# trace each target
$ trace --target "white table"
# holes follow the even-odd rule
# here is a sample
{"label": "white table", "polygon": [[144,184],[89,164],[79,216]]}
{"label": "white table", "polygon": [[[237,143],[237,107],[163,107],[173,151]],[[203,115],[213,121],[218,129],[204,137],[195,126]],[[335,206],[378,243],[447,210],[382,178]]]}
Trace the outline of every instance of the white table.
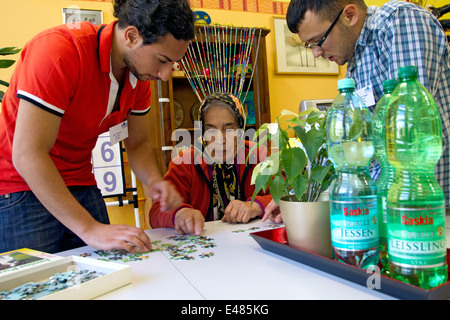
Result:
{"label": "white table", "polygon": [[[274,227],[272,222],[256,220],[248,224],[230,224],[219,221],[206,223],[203,235],[211,239],[216,247],[205,249],[197,247],[198,252],[192,254],[194,260],[174,260],[168,251],[151,252],[147,260],[128,262],[130,266],[132,283],[101,296],[97,299],[147,299],[156,300],[160,299],[203,300],[266,300],[317,299],[394,299],[389,296],[307,266],[263,249],[257,243],[249,234]],[[162,247],[162,244],[175,242],[166,238],[179,234],[173,229],[152,229],[146,231],[153,241],[161,241],[154,246]],[[77,255],[85,253],[92,253],[96,250],[87,246],[59,253],[60,256]],[[213,252],[213,256],[201,258],[199,254]],[[91,258],[98,257],[92,254]]]}

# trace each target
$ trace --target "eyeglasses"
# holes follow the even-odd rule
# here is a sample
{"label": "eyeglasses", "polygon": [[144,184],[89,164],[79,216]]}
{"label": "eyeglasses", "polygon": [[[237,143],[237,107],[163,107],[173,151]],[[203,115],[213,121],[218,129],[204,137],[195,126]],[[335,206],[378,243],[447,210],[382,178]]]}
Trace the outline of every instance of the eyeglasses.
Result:
{"label": "eyeglasses", "polygon": [[304,46],[305,48],[309,48],[312,50],[318,51],[322,50],[322,45],[332,30],[334,26],[337,22],[340,16],[344,9],[342,9],[332,23],[328,29],[325,33],[323,37],[316,43],[312,44],[310,44],[306,42]]}

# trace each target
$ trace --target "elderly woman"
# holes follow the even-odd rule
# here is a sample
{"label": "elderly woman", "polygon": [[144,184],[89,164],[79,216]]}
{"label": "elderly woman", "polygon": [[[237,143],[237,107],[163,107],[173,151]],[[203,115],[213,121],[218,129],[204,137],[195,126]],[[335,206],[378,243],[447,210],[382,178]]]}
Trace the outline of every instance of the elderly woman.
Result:
{"label": "elderly woman", "polygon": [[267,155],[266,148],[262,147],[251,150],[254,143],[242,140],[245,128],[245,117],[242,105],[238,99],[229,93],[215,93],[205,98],[199,110],[199,118],[201,122],[202,134],[199,140],[179,157],[172,160],[164,179],[172,183],[184,199],[184,203],[175,210],[167,212],[162,211],[158,200],[153,204],[149,213],[149,220],[152,228],[169,227],[174,227],[178,233],[201,235],[205,221],[221,220],[232,223],[246,223],[252,219],[264,216],[264,209],[272,199],[271,195],[262,193],[258,194],[253,202],[250,201],[254,191],[254,186],[250,183],[253,170],[256,164],[264,159]]}

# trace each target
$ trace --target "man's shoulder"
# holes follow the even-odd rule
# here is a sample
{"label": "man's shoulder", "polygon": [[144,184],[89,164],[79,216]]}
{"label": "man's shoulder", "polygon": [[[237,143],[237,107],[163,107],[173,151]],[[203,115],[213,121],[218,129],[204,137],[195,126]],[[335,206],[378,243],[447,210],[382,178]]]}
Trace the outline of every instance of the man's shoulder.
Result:
{"label": "man's shoulder", "polygon": [[424,13],[428,12],[428,11],[421,7],[413,3],[405,1],[392,0],[382,5],[378,11],[377,10],[377,15],[382,16],[389,16],[396,15],[400,12],[408,12],[412,14],[420,13]]}
{"label": "man's shoulder", "polygon": [[76,25],[64,24],[52,27],[44,30],[38,33],[30,40],[31,42],[40,41],[46,39],[53,38],[63,40],[63,39],[70,40],[75,40],[86,37],[91,35],[96,36],[99,27],[87,22],[82,22]]}

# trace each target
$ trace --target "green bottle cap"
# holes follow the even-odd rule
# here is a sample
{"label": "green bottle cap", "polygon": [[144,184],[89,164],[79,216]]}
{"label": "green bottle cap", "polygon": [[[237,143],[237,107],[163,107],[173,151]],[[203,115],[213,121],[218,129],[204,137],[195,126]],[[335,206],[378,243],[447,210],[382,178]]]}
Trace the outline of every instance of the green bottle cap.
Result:
{"label": "green bottle cap", "polygon": [[404,67],[399,67],[398,72],[398,76],[399,78],[410,77],[417,77],[418,70],[416,66],[402,66]]}
{"label": "green bottle cap", "polygon": [[398,80],[396,79],[388,79],[383,81],[383,90],[386,91],[393,91],[397,85],[398,84]]}
{"label": "green bottle cap", "polygon": [[350,78],[348,78],[344,79],[338,80],[338,89],[353,88],[355,88],[355,80]]}

